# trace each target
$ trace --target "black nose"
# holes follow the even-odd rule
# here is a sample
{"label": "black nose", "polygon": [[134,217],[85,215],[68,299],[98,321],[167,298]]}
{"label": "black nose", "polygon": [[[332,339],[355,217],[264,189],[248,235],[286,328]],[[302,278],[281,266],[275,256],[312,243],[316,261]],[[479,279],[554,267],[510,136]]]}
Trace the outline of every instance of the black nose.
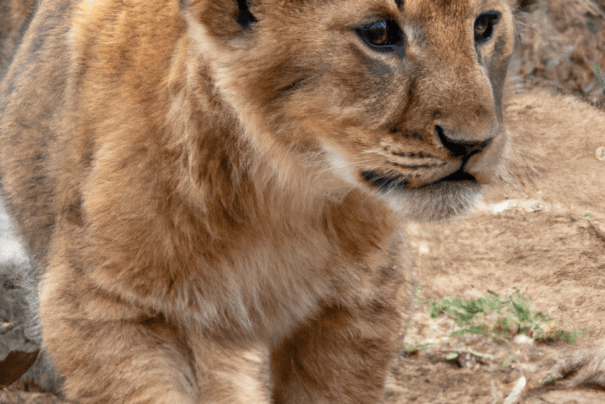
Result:
{"label": "black nose", "polygon": [[493,137],[482,141],[466,141],[454,140],[447,137],[444,130],[441,126],[437,125],[436,128],[440,141],[445,148],[449,150],[454,157],[461,157],[465,160],[471,157],[471,156],[480,152],[491,143]]}

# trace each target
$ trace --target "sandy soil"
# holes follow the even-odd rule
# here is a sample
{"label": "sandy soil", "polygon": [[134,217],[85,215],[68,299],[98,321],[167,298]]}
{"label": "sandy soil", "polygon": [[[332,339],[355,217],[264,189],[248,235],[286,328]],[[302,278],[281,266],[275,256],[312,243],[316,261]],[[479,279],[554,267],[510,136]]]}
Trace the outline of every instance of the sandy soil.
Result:
{"label": "sandy soil", "polygon": [[[562,342],[538,345],[498,341],[476,336],[447,338],[455,323],[443,315],[433,320],[428,317],[426,300],[418,298],[416,311],[406,335],[406,346],[432,342],[422,351],[400,356],[386,397],[389,404],[412,403],[605,403],[605,390],[592,386],[575,386],[564,379],[553,383],[541,384],[567,355],[577,350],[605,347],[605,216],[605,162],[597,159],[594,151],[605,144],[605,126],[588,130],[583,122],[556,136],[548,128],[566,127],[565,115],[545,111],[541,122],[523,122],[523,111],[516,111],[517,120],[508,120],[507,125],[516,154],[511,157],[512,182],[492,185],[479,205],[466,219],[443,224],[408,224],[408,237],[417,262],[417,273],[424,298],[437,300],[449,296],[474,298],[487,295],[489,289],[506,296],[515,286],[534,299],[534,307],[559,320],[565,330],[580,329],[583,333],[575,347]],[[512,63],[508,87],[511,93],[538,87],[547,87],[576,97],[579,101],[599,106],[605,105],[604,87],[605,63],[605,17],[599,6],[605,7],[605,0],[551,0],[531,15],[522,26],[523,38]],[[61,403],[60,398],[35,391],[34,387],[17,384],[0,393],[0,403]],[[520,399],[505,401],[523,377],[528,381]],[[456,360],[448,361],[444,355],[453,351],[460,354]],[[483,355],[479,357],[468,353],[468,348]],[[536,111],[528,111],[529,116],[536,116]],[[588,351],[590,357],[599,351]]]}

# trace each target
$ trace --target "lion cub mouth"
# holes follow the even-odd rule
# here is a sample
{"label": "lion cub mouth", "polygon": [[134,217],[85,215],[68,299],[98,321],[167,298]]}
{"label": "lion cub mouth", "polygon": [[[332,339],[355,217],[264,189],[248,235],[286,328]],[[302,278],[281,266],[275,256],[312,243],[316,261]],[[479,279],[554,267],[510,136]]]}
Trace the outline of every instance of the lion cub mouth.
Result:
{"label": "lion cub mouth", "polygon": [[[404,188],[413,188],[409,186],[409,181],[401,176],[387,175],[374,171],[365,171],[361,173],[363,180],[384,191],[394,190]],[[441,179],[431,182],[419,187],[412,187],[415,188],[428,188],[443,183],[457,183],[468,182],[471,184],[479,184],[476,178],[472,175],[466,172],[462,168]]]}
{"label": "lion cub mouth", "polygon": [[451,189],[451,186],[441,187],[446,184],[453,185],[458,189],[468,186],[475,188],[479,185],[483,185],[489,182],[490,177],[489,172],[500,156],[501,141],[491,142],[499,136],[487,138],[481,141],[469,142],[452,141],[445,136],[438,125],[435,130],[435,136],[441,144],[432,151],[416,152],[401,151],[397,146],[384,142],[382,155],[387,161],[391,168],[374,168],[370,170],[360,170],[360,176],[364,182],[384,192],[405,189]]}
{"label": "lion cub mouth", "polygon": [[455,172],[441,179],[425,185],[425,187],[431,186],[440,183],[448,183],[469,182],[473,184],[479,184],[479,181],[474,176],[469,173],[464,171],[463,169],[460,169]]}

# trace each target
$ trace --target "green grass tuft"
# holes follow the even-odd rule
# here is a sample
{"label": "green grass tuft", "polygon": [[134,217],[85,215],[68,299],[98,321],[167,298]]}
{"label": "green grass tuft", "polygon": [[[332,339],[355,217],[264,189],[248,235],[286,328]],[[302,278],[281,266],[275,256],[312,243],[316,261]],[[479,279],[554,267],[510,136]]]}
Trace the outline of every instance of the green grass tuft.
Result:
{"label": "green grass tuft", "polygon": [[459,329],[450,333],[450,336],[460,336],[469,334],[482,335],[492,339],[510,340],[520,333],[531,337],[535,340],[557,340],[562,339],[573,345],[581,334],[581,331],[565,331],[559,328],[560,323],[541,312],[532,310],[532,301],[530,297],[521,294],[518,287],[514,287],[514,292],[502,299],[499,294],[489,291],[490,295],[476,299],[445,298],[441,301],[428,300],[430,306],[429,313],[432,319],[443,313],[454,319]]}

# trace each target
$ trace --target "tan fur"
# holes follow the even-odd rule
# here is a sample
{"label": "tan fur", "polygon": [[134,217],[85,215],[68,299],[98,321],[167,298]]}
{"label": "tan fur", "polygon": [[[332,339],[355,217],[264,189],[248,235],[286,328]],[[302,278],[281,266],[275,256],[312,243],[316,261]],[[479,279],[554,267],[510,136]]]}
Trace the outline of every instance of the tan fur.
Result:
{"label": "tan fur", "polygon": [[[249,11],[258,19],[247,28],[236,20],[242,10],[234,0],[42,0],[0,86],[0,174],[6,202],[43,274],[39,295],[45,346],[66,378],[65,394],[84,403],[380,403],[388,368],[399,347],[402,321],[410,307],[412,273],[400,224],[403,217],[436,221],[466,211],[481,194],[477,180],[441,180],[462,168],[484,184],[493,174],[506,140],[501,111],[502,85],[514,41],[515,0],[410,0],[398,3],[394,0],[249,0]],[[397,22],[407,36],[405,54],[373,52],[353,29],[386,17]],[[490,42],[475,47],[473,33],[475,18],[489,9],[502,13]],[[455,147],[463,147],[466,158],[456,154]]]}
{"label": "tan fur", "polygon": [[15,49],[20,41],[22,33],[25,29],[33,13],[36,0],[0,0],[0,77],[4,75]]}

